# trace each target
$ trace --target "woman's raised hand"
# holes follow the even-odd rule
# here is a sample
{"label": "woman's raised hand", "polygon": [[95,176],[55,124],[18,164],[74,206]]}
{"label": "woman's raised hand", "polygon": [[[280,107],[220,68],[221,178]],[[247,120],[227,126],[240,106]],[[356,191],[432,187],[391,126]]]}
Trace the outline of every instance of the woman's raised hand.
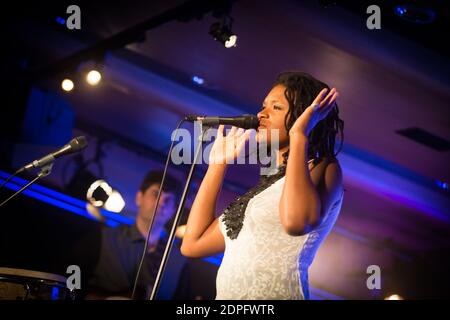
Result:
{"label": "woman's raised hand", "polygon": [[335,87],[329,91],[325,87],[318,95],[310,106],[304,110],[304,112],[297,119],[292,127],[289,132],[289,136],[298,133],[302,134],[308,137],[311,131],[316,125],[320,121],[324,119],[333,108],[336,100],[340,96]]}
{"label": "woman's raised hand", "polygon": [[245,142],[249,139],[251,130],[245,130],[241,128],[237,129],[234,125],[226,136],[224,136],[224,125],[220,125],[217,132],[217,136],[211,149],[209,157],[209,164],[226,164],[231,163],[238,158],[242,151],[245,145]]}

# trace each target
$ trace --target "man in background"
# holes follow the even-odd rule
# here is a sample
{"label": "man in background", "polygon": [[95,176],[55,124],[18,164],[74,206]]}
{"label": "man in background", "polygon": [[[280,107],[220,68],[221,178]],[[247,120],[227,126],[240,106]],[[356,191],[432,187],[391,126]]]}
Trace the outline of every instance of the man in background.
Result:
{"label": "man in background", "polygon": [[[161,261],[167,241],[169,230],[165,230],[165,226],[172,218],[175,212],[179,196],[178,181],[167,174],[161,195],[157,213],[153,218],[153,214],[163,173],[162,171],[150,171],[144,178],[136,195],[136,203],[138,207],[138,211],[135,223],[131,225],[125,224],[115,228],[103,228],[102,233],[101,248],[98,262],[89,283],[87,299],[96,299],[117,296],[130,298],[150,225],[154,219],[146,254],[139,278],[134,299],[144,299],[150,295]],[[179,250],[175,245],[172,251]]]}

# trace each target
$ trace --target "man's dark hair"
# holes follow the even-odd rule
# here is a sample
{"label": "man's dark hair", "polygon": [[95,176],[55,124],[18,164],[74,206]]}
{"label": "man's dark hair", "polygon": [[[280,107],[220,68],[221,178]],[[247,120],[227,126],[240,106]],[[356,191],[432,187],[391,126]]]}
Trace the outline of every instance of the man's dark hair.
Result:
{"label": "man's dark hair", "polygon": [[[163,171],[156,170],[152,170],[147,173],[142,182],[139,189],[143,193],[154,184],[160,185],[163,175]],[[174,193],[177,198],[179,197],[179,183],[177,179],[170,175],[166,173],[165,180],[163,186],[163,192],[170,192]]]}

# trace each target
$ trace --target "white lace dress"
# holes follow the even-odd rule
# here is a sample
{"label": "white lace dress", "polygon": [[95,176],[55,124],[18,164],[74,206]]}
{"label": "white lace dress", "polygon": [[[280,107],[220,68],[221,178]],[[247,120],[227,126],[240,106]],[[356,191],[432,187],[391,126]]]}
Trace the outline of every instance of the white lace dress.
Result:
{"label": "white lace dress", "polygon": [[332,228],[340,211],[344,193],[325,216],[320,225],[304,236],[290,236],[284,230],[279,219],[278,206],[282,191],[285,178],[283,177],[250,200],[246,209],[242,228],[237,238],[233,240],[226,235],[226,228],[222,215],[220,219],[220,229],[225,239],[225,250],[223,259],[217,275],[216,284],[217,292],[216,299],[305,299],[309,299],[308,278],[308,269],[320,245]]}

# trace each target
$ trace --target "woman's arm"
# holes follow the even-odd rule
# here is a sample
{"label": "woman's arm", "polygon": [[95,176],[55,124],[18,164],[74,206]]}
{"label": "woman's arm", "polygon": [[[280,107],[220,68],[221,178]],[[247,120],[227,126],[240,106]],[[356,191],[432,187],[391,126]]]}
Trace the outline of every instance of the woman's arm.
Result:
{"label": "woman's arm", "polygon": [[308,144],[308,139],[300,134],[294,134],[290,139],[289,157],[286,169],[285,181],[279,207],[280,220],[287,233],[291,235],[301,235],[307,232],[310,227],[317,225],[320,216],[321,206],[319,195],[311,179],[306,156],[306,152]]}
{"label": "woman's arm", "polygon": [[311,176],[307,162],[308,136],[315,126],[326,117],[333,107],[339,94],[334,87],[332,90],[323,89],[308,108],[298,117],[289,131],[289,157],[286,170],[285,182],[279,206],[280,221],[289,235],[302,235],[308,233],[311,229],[319,224],[321,219],[338,198],[342,187],[342,173],[339,164],[335,161],[329,162],[327,158],[318,165],[318,169]]}
{"label": "woman's arm", "polygon": [[223,236],[220,231],[218,223],[218,218],[215,218],[215,214],[216,203],[225,174],[226,165],[210,165],[199,189],[191,209],[187,223],[186,228],[181,247],[181,253],[186,256],[191,257],[202,257],[214,254],[223,251],[225,246]]}
{"label": "woman's arm", "polygon": [[190,212],[181,248],[181,253],[186,256],[191,257],[202,257],[207,256],[224,251],[225,245],[224,238],[219,228],[219,222],[215,215],[216,203],[225,174],[227,164],[232,160],[237,158],[245,145],[246,140],[249,138],[250,130],[246,131],[232,127],[231,131],[224,138],[224,125],[218,127],[218,134],[210,153],[209,162],[210,164],[195,199]]}
{"label": "woman's arm", "polygon": [[311,172],[308,167],[307,158],[308,138],[301,134],[293,134],[290,138],[290,146],[289,157],[287,165],[285,181],[279,207],[280,220],[286,231],[290,235],[297,236],[305,234],[320,223],[321,219],[339,197],[342,189],[342,172],[338,162],[325,159]]}

